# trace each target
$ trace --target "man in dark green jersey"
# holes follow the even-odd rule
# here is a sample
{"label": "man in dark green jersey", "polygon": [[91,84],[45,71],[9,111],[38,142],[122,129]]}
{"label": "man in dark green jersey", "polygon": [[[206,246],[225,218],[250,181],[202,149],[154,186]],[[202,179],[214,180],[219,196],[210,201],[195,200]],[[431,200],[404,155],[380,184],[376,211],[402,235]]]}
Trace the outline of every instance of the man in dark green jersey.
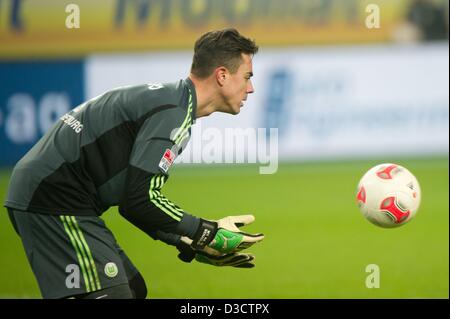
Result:
{"label": "man in dark green jersey", "polygon": [[164,196],[161,191],[168,178],[169,170],[175,158],[182,152],[190,138],[191,126],[196,119],[218,111],[238,115],[243,102],[254,90],[252,84],[252,57],[259,49],[253,41],[240,35],[234,28],[206,33],[196,41],[192,66],[188,78],[173,83],[151,84],[118,88],[107,92],[80,105],[62,117],[17,164],[13,171],[5,204],[14,228],[20,236],[27,256],[44,298],[146,298],[147,292],[144,280],[99,216],[111,206],[118,206],[121,215],[150,236],[178,248],[180,260],[189,262],[193,260],[218,266],[253,267],[254,256],[240,251],[263,239],[264,235],[243,233],[238,227],[251,223],[254,219],[252,215],[226,217],[217,221],[202,219],[187,213]]}

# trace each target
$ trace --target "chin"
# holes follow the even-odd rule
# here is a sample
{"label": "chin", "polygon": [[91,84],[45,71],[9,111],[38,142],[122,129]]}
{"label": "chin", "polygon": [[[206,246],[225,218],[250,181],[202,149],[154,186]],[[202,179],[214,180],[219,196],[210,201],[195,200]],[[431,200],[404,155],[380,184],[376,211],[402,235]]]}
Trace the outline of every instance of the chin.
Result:
{"label": "chin", "polygon": [[222,109],[220,112],[233,115],[236,115],[240,113],[240,109],[241,109],[240,105],[235,106],[229,105],[227,107]]}
{"label": "chin", "polygon": [[222,111],[222,112],[227,114],[236,115],[240,113],[240,108],[234,109],[236,108],[230,108],[227,110]]}
{"label": "chin", "polygon": [[231,110],[230,114],[235,115],[239,114],[240,112],[240,108],[236,109]]}

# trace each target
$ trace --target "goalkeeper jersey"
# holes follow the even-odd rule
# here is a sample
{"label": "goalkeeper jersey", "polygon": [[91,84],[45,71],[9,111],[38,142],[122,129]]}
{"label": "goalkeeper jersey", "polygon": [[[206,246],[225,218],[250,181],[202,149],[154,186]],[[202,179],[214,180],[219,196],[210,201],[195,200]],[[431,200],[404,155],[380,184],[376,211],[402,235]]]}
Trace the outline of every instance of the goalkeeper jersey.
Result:
{"label": "goalkeeper jersey", "polygon": [[194,84],[188,78],[174,83],[150,84],[118,88],[107,92],[80,105],[60,118],[57,122],[16,165],[11,176],[5,207],[33,213],[63,215],[82,215],[99,216],[111,206],[119,206],[119,211],[145,231],[151,228],[172,232],[187,214],[161,194],[161,189],[168,178],[169,170],[175,159],[183,150],[189,139],[196,112],[196,94]]}

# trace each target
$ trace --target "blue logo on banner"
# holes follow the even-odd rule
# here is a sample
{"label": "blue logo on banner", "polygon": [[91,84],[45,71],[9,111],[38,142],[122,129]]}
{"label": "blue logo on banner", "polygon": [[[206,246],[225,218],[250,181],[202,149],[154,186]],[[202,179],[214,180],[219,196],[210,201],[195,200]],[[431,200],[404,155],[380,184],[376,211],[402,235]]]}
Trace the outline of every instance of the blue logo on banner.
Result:
{"label": "blue logo on banner", "polygon": [[[277,69],[269,76],[268,87],[266,88],[267,96],[265,100],[264,109],[263,127],[268,128],[278,128],[278,133],[281,138],[286,131],[288,123],[288,115],[287,113],[289,109],[288,101],[291,99],[290,95],[292,84],[292,76],[286,69]],[[266,131],[270,133],[270,130]]]}
{"label": "blue logo on banner", "polygon": [[0,165],[12,165],[16,163],[59,118],[75,106],[83,102],[84,98],[84,65],[82,60],[72,60],[70,61],[46,62],[39,61],[13,62],[0,62],[0,69]]}

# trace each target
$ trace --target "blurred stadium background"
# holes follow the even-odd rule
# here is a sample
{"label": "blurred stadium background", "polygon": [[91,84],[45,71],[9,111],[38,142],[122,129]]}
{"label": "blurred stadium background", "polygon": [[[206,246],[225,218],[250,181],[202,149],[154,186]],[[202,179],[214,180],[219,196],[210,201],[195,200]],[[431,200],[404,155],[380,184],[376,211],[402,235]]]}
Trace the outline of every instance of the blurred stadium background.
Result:
{"label": "blurred stadium background", "polygon": [[[254,60],[254,84],[256,91],[237,117],[217,115],[197,121],[188,157],[173,169],[165,194],[192,214],[210,218],[250,212],[256,216],[256,223],[247,230],[264,232],[267,239],[250,250],[257,255],[256,268],[249,270],[215,268],[199,264],[184,264],[177,260],[175,249],[154,241],[121,218],[114,207],[102,216],[147,281],[151,298],[449,298],[449,193],[448,184],[449,120],[448,1],[406,0],[234,0],[106,0],[97,2],[85,0],[35,1],[8,0],[0,3],[0,195],[5,199],[11,167],[59,117],[81,102],[114,87],[142,83],[175,81],[188,75],[195,38],[212,29],[232,26],[258,42],[260,51]],[[422,188],[422,205],[415,220],[399,229],[379,229],[365,221],[355,206],[356,184],[367,169],[382,162],[395,162],[408,168],[417,176]],[[40,294],[20,243],[2,206],[0,213],[0,298],[39,298]],[[267,139],[245,134],[246,143],[214,143],[215,156],[205,156],[206,135],[223,132],[228,128],[278,128],[278,168],[275,174],[259,174],[259,168],[269,164],[250,160],[248,149],[266,150]],[[378,264],[381,272],[380,288],[368,289],[365,284],[368,264]],[[246,155],[246,163],[237,165],[220,164],[229,152]],[[80,14],[79,28],[74,28],[73,9],[69,4],[76,4]],[[377,7],[380,19],[376,26]]]}

